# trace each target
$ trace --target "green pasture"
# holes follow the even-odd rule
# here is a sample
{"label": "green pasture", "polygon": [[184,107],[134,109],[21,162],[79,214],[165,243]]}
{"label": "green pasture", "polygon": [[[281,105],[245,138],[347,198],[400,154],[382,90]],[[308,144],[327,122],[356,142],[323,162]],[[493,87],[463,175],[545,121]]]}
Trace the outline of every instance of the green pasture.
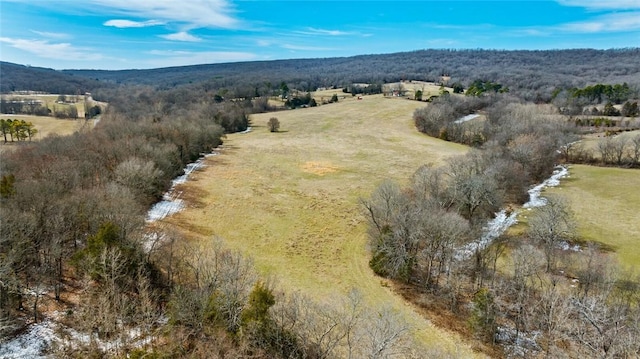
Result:
{"label": "green pasture", "polygon": [[[412,327],[413,335],[421,341],[469,357],[477,356],[457,335],[435,327],[391,289],[383,279],[374,275],[368,265],[366,222],[359,200],[368,196],[379,183],[388,178],[404,182],[421,164],[441,164],[447,157],[465,153],[467,149],[463,146],[428,137],[416,131],[412,121],[413,111],[425,103],[398,98],[386,98],[381,95],[364,96],[362,100],[350,99],[318,107],[252,115],[253,131],[248,133],[228,135],[220,155],[209,158],[205,169],[195,174],[181,189],[189,207],[165,221],[200,240],[209,240],[215,236],[223,238],[226,245],[251,257],[262,274],[275,279],[278,286],[290,292],[302,292],[321,302],[338,300],[353,288],[357,288],[372,307],[390,306],[401,314]],[[280,120],[280,132],[270,133],[265,125],[272,116]]]}
{"label": "green pasture", "polygon": [[568,199],[577,221],[579,234],[583,240],[602,243],[614,251],[623,267],[640,267],[640,170],[590,166],[584,165],[572,165],[570,169],[570,177],[562,180],[560,186],[548,189],[548,193],[557,193]]}

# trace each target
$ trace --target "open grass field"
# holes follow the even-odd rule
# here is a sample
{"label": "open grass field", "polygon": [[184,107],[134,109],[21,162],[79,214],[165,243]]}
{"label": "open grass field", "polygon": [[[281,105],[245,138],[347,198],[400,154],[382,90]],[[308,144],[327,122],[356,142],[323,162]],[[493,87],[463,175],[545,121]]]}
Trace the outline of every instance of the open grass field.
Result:
{"label": "open grass field", "polygon": [[620,263],[625,267],[631,267],[640,268],[640,190],[640,171],[636,169],[626,169],[580,165],[573,165],[570,169],[570,177],[562,180],[559,187],[548,189],[549,193],[557,193],[568,199],[577,221],[579,234],[584,240],[600,242],[613,248],[618,257]]}
{"label": "open grass field", "polygon": [[53,112],[62,110],[71,106],[76,106],[78,113],[78,118],[84,118],[85,112],[85,105],[84,96],[68,95],[64,95],[69,103],[58,103],[59,94],[43,94],[17,95],[10,94],[12,95],[3,95],[2,98],[8,100],[18,99],[25,100],[37,100],[42,102],[42,105],[46,107]]}
{"label": "open grass field", "polygon": [[[253,132],[229,135],[219,156],[208,157],[205,169],[194,174],[193,179],[182,187],[189,208],[165,220],[165,224],[178,228],[198,239],[209,240],[214,236],[222,237],[226,245],[251,257],[263,276],[275,278],[278,286],[290,293],[298,291],[311,296],[318,301],[336,301],[354,287],[360,291],[369,305],[378,308],[388,305],[401,313],[411,325],[418,340],[456,353],[461,357],[482,356],[472,352],[459,336],[435,327],[408,304],[371,271],[368,265],[369,254],[366,247],[366,222],[359,203],[360,198],[367,197],[380,182],[388,178],[404,181],[422,164],[442,162],[446,157],[465,153],[466,147],[428,137],[414,130],[412,112],[425,103],[376,95],[357,100],[351,99],[319,107],[252,115]],[[281,124],[279,133],[269,133],[265,125],[270,117],[277,117]]]}
{"label": "open grass field", "polygon": [[[37,140],[45,137],[51,134],[64,135],[68,135],[80,129],[86,121],[83,119],[77,120],[59,119],[43,116],[15,115],[0,115],[0,119],[23,120],[33,123],[38,132],[32,140]],[[10,150],[20,145],[21,144],[8,142],[4,144],[4,138],[0,138],[0,152]]]}
{"label": "open grass field", "polygon": [[[432,82],[416,81],[406,81],[401,83],[397,83],[385,84],[385,86],[391,86],[391,88],[397,88],[400,86],[406,90],[406,96],[412,99],[415,95],[415,92],[419,90],[423,92],[423,99],[427,99],[432,96],[436,96],[440,95],[440,86]],[[446,90],[451,94],[453,94],[453,88],[444,86]]]}
{"label": "open grass field", "polygon": [[[598,148],[599,141],[600,143],[605,137],[604,129],[603,132],[584,135],[581,141],[584,149],[591,151],[595,158],[601,158]],[[628,131],[622,132],[616,135],[616,137],[625,138],[628,142],[634,137],[640,134],[640,130],[636,130],[632,131]]]}

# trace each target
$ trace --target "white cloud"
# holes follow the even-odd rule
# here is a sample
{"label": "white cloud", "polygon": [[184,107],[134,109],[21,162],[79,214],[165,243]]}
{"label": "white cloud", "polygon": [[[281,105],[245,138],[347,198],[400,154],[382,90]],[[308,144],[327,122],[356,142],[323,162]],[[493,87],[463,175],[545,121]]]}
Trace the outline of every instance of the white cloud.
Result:
{"label": "white cloud", "polygon": [[338,30],[328,30],[324,29],[308,28],[308,31],[313,34],[327,35],[332,36],[341,36],[348,35],[351,33]]}
{"label": "white cloud", "polygon": [[247,61],[252,61],[258,59],[255,54],[247,52],[206,51],[202,52],[163,50],[154,50],[147,53],[159,57],[147,61],[151,66],[160,67],[181,66],[201,64],[234,62]]}
{"label": "white cloud", "polygon": [[225,0],[192,0],[186,1],[164,0],[85,0],[85,4],[89,4],[102,8],[100,11],[132,17],[151,19],[158,19],[167,22],[177,22],[185,24],[191,28],[204,27],[233,28],[239,26],[239,21],[232,16],[233,12],[232,4]]}
{"label": "white cloud", "polygon": [[567,23],[559,26],[558,30],[567,32],[580,33],[615,32],[636,31],[640,31],[640,12],[623,12],[619,13],[609,14],[596,17],[591,20]]}
{"label": "white cloud", "polygon": [[437,38],[435,39],[431,39],[426,41],[426,42],[429,46],[436,47],[451,47],[455,45],[459,44],[459,41],[453,39],[441,38]]}
{"label": "white cloud", "polygon": [[293,32],[297,34],[308,35],[312,35],[317,36],[315,35],[330,36],[339,36],[358,35],[358,33],[354,32],[350,32],[338,30],[319,29],[310,27],[303,31],[295,31]]}
{"label": "white cloud", "polygon": [[330,51],[337,50],[333,48],[321,47],[310,46],[300,45],[284,44],[280,46],[285,49],[293,50],[306,51]]}
{"label": "white cloud", "polygon": [[161,25],[164,23],[159,21],[154,20],[142,21],[135,21],[119,19],[110,20],[106,21],[103,25],[108,26],[119,28],[139,28],[153,26]]}
{"label": "white cloud", "polygon": [[0,37],[0,42],[4,42],[17,49],[22,50],[43,58],[61,60],[71,60],[94,61],[102,59],[102,55],[89,48],[76,47],[69,43],[51,43],[45,40],[16,39],[14,38]]}
{"label": "white cloud", "polygon": [[615,9],[640,9],[640,0],[557,0],[559,4],[565,6],[582,7],[590,9],[598,10]]}
{"label": "white cloud", "polygon": [[62,33],[48,32],[33,30],[30,31],[32,32],[43,37],[54,39],[67,39],[71,38],[71,34]]}
{"label": "white cloud", "polygon": [[192,35],[188,33],[183,31],[184,32],[172,33],[174,34],[161,35],[159,36],[165,39],[175,41],[194,42],[198,42],[202,40],[201,38]]}

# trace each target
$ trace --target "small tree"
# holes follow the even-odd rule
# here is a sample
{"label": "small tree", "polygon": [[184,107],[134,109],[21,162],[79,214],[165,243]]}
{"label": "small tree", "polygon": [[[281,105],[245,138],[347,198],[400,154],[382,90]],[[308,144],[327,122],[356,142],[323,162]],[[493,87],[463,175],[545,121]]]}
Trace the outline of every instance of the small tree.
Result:
{"label": "small tree", "polygon": [[331,98],[329,102],[331,103],[338,102],[338,98],[337,94],[333,94],[333,96]]}
{"label": "small tree", "polygon": [[270,132],[278,132],[279,130],[280,124],[279,120],[275,117],[271,117],[268,122],[268,127]]}
{"label": "small tree", "polygon": [[612,102],[608,102],[605,106],[603,111],[603,115],[608,116],[620,116],[620,111],[615,108]]}

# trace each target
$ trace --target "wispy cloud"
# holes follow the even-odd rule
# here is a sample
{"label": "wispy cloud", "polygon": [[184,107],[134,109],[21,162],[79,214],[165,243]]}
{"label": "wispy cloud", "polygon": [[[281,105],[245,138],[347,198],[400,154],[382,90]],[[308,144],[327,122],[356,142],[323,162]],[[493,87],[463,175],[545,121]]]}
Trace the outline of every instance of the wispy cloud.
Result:
{"label": "wispy cloud", "polygon": [[260,40],[256,40],[256,45],[262,47],[267,47],[272,45],[273,43],[272,41],[268,40],[258,39]]}
{"label": "wispy cloud", "polygon": [[640,9],[640,1],[636,0],[557,0],[559,4],[564,6],[581,7],[597,10],[610,10],[614,9],[621,10]]}
{"label": "wispy cloud", "polygon": [[426,42],[429,46],[436,47],[451,47],[460,43],[457,40],[444,38],[437,38],[435,39],[431,39],[426,41]]}
{"label": "wispy cloud", "polygon": [[141,21],[136,21],[119,19],[107,20],[103,25],[108,26],[119,28],[140,28],[144,27],[155,26],[164,24],[163,22],[155,20]]}
{"label": "wispy cloud", "polygon": [[174,33],[173,34],[161,35],[159,36],[165,39],[174,41],[193,42],[197,42],[202,41],[202,39],[183,31],[182,32]]}
{"label": "wispy cloud", "polygon": [[310,27],[303,31],[296,31],[296,33],[299,33],[311,35],[316,35],[337,36],[342,36],[355,34],[351,32],[347,32],[339,30],[335,30],[319,29]]}
{"label": "wispy cloud", "polygon": [[192,0],[186,1],[164,0],[85,0],[85,4],[87,3],[102,8],[102,11],[109,13],[144,19],[157,19],[166,22],[176,22],[191,28],[211,27],[224,28],[234,28],[239,26],[240,21],[233,17],[234,9],[231,3],[225,0]]}
{"label": "wispy cloud", "polygon": [[61,60],[67,60],[71,59],[85,61],[94,61],[102,59],[102,55],[98,53],[93,49],[77,47],[69,43],[54,43],[44,40],[18,39],[16,38],[0,37],[0,42],[6,43],[10,46],[30,53],[43,58]]}
{"label": "wispy cloud", "polygon": [[257,58],[256,54],[248,52],[207,51],[204,52],[163,50],[152,50],[147,53],[158,57],[147,61],[150,65],[158,67],[179,66],[200,64],[248,61],[256,60]]}
{"label": "wispy cloud", "polygon": [[335,48],[321,47],[312,46],[300,45],[287,44],[283,44],[279,47],[285,48],[284,49],[300,51],[331,51],[336,50]]}
{"label": "wispy cloud", "polygon": [[632,12],[626,12],[609,14],[596,17],[590,20],[584,21],[574,22],[563,24],[557,27],[558,30],[566,32],[579,33],[617,32],[636,31],[640,30],[640,11],[636,11]]}
{"label": "wispy cloud", "polygon": [[34,30],[31,30],[31,32],[46,38],[62,40],[63,39],[67,39],[71,38],[71,35],[66,33],[47,32]]}

